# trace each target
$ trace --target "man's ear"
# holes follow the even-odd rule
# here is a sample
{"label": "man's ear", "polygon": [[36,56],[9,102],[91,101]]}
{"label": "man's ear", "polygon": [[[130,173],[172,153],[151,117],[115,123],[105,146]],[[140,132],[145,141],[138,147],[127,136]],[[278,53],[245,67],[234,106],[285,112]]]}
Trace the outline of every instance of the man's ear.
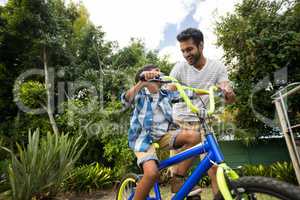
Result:
{"label": "man's ear", "polygon": [[199,49],[203,49],[204,45],[203,47],[204,43],[202,42],[200,42],[199,45]]}

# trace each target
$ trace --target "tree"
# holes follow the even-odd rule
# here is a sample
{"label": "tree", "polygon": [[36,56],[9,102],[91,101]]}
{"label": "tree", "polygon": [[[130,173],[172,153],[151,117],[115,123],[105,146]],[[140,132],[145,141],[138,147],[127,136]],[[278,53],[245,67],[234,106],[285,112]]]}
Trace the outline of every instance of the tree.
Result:
{"label": "tree", "polygon": [[[57,88],[52,84],[46,83],[49,78],[46,73],[51,69],[55,72],[64,70],[66,75],[57,80],[74,80],[78,78],[78,74],[82,74],[86,69],[99,67],[97,53],[100,52],[100,59],[110,53],[110,46],[103,41],[104,33],[88,21],[88,14],[82,5],[77,6],[71,3],[67,7],[63,0],[53,0],[49,1],[39,0],[9,0],[5,6],[0,8],[0,97],[0,112],[2,113],[0,117],[0,134],[13,135],[17,129],[26,134],[28,130],[29,126],[21,126],[27,114],[18,110],[13,99],[12,93],[15,81],[18,76],[29,69],[43,69],[46,76],[42,77],[32,76],[23,81],[32,80],[36,80],[40,82],[44,82],[48,95],[47,112],[54,131],[58,133],[53,115],[56,111],[54,102],[57,98],[56,94]],[[35,116],[37,120],[41,116]]]}
{"label": "tree", "polygon": [[[268,85],[274,88],[285,79],[280,76],[274,76],[278,70],[287,67],[287,79],[288,83],[294,82],[300,80],[300,69],[299,65],[300,61],[300,26],[299,22],[300,18],[300,5],[299,1],[282,0],[271,1],[263,0],[247,0],[236,6],[235,13],[228,15],[221,20],[217,24],[216,32],[218,36],[218,45],[224,48],[224,58],[226,63],[230,68],[230,78],[234,82],[234,86],[237,96],[237,102],[234,107],[237,111],[237,127],[247,130],[246,132],[255,137],[273,134],[277,132],[276,128],[272,127],[268,124],[259,120],[253,111],[253,107],[258,112],[270,119],[274,119],[274,106],[270,97],[276,90],[266,91]],[[296,103],[296,101],[291,99],[290,102],[291,113],[295,113],[299,112],[299,107]],[[255,86],[265,78],[270,78],[262,86],[262,90],[255,92]]]}

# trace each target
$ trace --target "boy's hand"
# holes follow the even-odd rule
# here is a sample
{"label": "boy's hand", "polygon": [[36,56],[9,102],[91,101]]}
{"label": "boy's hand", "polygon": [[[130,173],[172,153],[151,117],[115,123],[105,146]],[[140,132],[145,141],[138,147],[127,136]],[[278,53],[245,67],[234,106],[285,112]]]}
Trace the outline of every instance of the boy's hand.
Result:
{"label": "boy's hand", "polygon": [[153,78],[160,76],[160,71],[158,70],[153,70],[149,71],[145,71],[140,75],[144,76],[144,80],[147,81],[151,79],[155,79]]}

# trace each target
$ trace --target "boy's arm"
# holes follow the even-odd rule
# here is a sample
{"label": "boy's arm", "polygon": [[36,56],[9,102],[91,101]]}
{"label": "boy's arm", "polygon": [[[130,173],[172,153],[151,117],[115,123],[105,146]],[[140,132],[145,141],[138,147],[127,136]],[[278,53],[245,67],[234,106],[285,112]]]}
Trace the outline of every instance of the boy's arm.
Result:
{"label": "boy's arm", "polygon": [[134,99],[136,95],[144,86],[145,82],[140,81],[136,84],[121,96],[124,98],[121,98],[127,102],[125,103],[127,103],[131,104]]}

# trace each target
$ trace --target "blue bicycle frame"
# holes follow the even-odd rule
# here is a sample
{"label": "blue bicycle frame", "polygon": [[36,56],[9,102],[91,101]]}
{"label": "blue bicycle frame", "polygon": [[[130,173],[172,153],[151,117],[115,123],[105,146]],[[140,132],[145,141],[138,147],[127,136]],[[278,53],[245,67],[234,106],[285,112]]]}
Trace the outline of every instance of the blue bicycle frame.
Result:
{"label": "blue bicycle frame", "polygon": [[[212,167],[213,163],[219,164],[224,162],[224,157],[214,136],[213,133],[210,132],[205,135],[206,139],[203,144],[199,144],[176,155],[160,162],[159,165],[159,169],[161,170],[175,164],[180,163],[180,162],[199,155],[204,153],[208,153],[205,157],[198,165],[191,175],[188,178],[180,189],[172,199],[173,200],[179,200],[184,199],[192,189],[200,180],[205,172]],[[147,197],[147,200],[162,200],[159,188],[159,185],[156,181],[154,188],[155,198]],[[129,198],[131,200],[133,196]]]}

